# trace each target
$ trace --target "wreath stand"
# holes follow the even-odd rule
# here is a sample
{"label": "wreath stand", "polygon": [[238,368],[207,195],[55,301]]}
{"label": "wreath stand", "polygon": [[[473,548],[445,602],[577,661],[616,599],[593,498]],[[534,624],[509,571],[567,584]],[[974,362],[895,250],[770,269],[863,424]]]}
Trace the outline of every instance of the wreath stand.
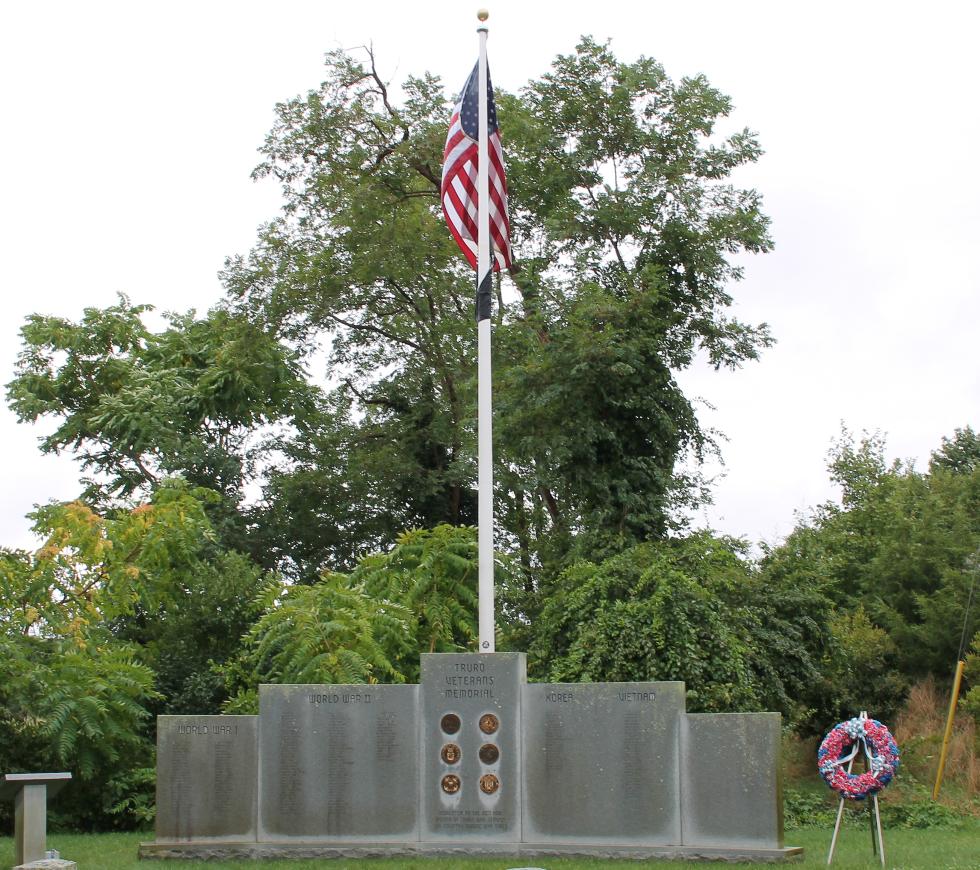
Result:
{"label": "wreath stand", "polygon": [[[882,867],[885,866],[884,846],[881,819],[877,792],[870,796],[873,808],[873,813],[871,819],[872,852],[878,855]],[[850,774],[859,749],[863,749],[867,769],[871,770],[871,754],[864,736],[856,738],[851,754],[846,758],[839,759],[838,763],[842,764],[846,761],[848,766],[846,771]],[[845,799],[842,795],[839,802],[835,825],[827,861],[828,867],[832,862],[842,821]],[[861,711],[859,719],[867,719],[867,711]]]}

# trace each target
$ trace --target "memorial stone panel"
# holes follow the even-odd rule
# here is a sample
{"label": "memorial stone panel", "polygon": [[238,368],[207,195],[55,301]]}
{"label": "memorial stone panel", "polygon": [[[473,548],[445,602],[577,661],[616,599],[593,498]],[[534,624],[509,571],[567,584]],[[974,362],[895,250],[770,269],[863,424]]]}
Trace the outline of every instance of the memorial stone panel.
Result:
{"label": "memorial stone panel", "polygon": [[323,840],[414,841],[418,839],[418,685],[261,685],[260,690],[260,749],[259,824],[260,840]]}
{"label": "memorial stone panel", "polygon": [[422,816],[421,839],[436,842],[454,842],[464,847],[473,842],[521,842],[521,784],[520,729],[521,688],[526,681],[526,660],[523,653],[495,653],[491,654],[423,654],[421,658],[422,725],[421,796]]}
{"label": "memorial stone panel", "polygon": [[769,849],[782,848],[783,841],[782,797],[780,767],[781,716],[777,713],[734,713],[730,714],[688,714],[683,718],[681,746],[684,774],[681,800],[684,843],[705,846],[736,846]]}
{"label": "memorial stone panel", "polygon": [[524,796],[524,841],[530,843],[606,843],[656,845],[681,843],[678,797],[680,773],[679,753],[679,728],[685,705],[684,685],[680,682],[625,683],[527,684],[523,690]]}
{"label": "memorial stone panel", "polygon": [[256,840],[257,766],[257,716],[197,716],[163,715],[158,717],[157,747],[156,834],[157,842],[214,841],[242,842]]}

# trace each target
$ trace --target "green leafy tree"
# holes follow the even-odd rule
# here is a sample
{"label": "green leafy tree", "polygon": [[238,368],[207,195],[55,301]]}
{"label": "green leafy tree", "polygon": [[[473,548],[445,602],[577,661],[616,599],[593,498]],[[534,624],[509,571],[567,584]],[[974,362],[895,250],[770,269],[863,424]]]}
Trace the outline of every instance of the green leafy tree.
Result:
{"label": "green leafy tree", "polygon": [[277,582],[273,576],[266,574],[247,557],[234,551],[221,551],[209,546],[196,553],[184,564],[171,571],[166,583],[156,590],[152,602],[141,598],[126,615],[113,620],[111,627],[114,636],[139,646],[139,658],[153,670],[158,698],[149,706],[152,714],[218,714],[227,698],[222,667],[240,653],[243,637],[261,615],[261,595],[268,586]]}
{"label": "green leafy tree", "polygon": [[404,678],[391,662],[383,640],[392,636],[403,638],[407,633],[403,609],[397,603],[379,601],[368,596],[361,586],[343,574],[326,574],[317,584],[273,587],[265,592],[263,614],[246,636],[244,649],[238,661],[230,663],[224,672],[234,695],[225,706],[228,712],[257,712],[257,689],[259,683],[353,683],[402,682]]}
{"label": "green leafy tree", "polygon": [[965,677],[968,682],[965,696],[963,700],[964,708],[973,714],[975,719],[980,723],[980,630],[974,637],[970,650],[966,658]]}
{"label": "green leafy tree", "polygon": [[872,623],[861,604],[853,611],[844,610],[836,612],[831,622],[831,635],[822,669],[824,680],[817,690],[825,695],[821,707],[833,715],[829,717],[840,720],[851,717],[861,710],[867,710],[877,718],[889,718],[896,713],[908,687],[908,680],[895,668],[896,646],[886,631]]}
{"label": "green leafy tree", "polygon": [[912,466],[898,462],[886,466],[881,439],[867,439],[855,448],[845,441],[839,445],[831,463],[832,474],[843,490],[843,510],[828,508],[821,519],[829,534],[839,535],[840,593],[859,597],[873,621],[887,632],[895,644],[900,671],[913,677],[946,673],[954,663],[970,582],[970,560],[980,545],[980,467],[973,463],[954,470],[935,458],[928,473],[917,472]]}
{"label": "green leafy tree", "polygon": [[[267,465],[263,501],[247,509],[246,515],[267,564],[275,564],[288,575],[306,583],[316,582],[326,564],[337,571],[352,571],[362,556],[388,548],[401,528],[417,526],[440,515],[426,510],[419,514],[410,508],[420,495],[412,489],[412,478],[398,470],[398,455],[414,432],[387,433],[362,419],[357,422],[350,398],[335,396],[316,403],[294,417],[294,428],[266,441],[265,447],[283,461]],[[427,490],[434,500],[438,485]]]}
{"label": "green leafy tree", "polygon": [[846,431],[830,455],[830,476],[841,487],[841,503],[825,503],[800,521],[785,543],[768,554],[762,573],[816,578],[832,605],[830,642],[823,656],[823,681],[815,685],[808,702],[824,721],[877,705],[880,715],[892,714],[910,681],[931,675],[944,679],[955,664],[971,582],[972,561],[980,543],[980,467],[975,436],[968,427],[944,442],[931,459],[928,472],[918,472],[911,463],[885,461],[885,440],[876,434],[856,442]]}
{"label": "green leafy tree", "polygon": [[79,827],[129,827],[152,819],[152,745],[147,738],[149,705],[154,697],[153,672],[138,660],[137,649],[105,637],[42,637],[5,631],[0,640],[0,767],[9,772],[51,769],[72,770],[77,781],[58,804],[57,813]]}
{"label": "green leafy tree", "polygon": [[941,440],[941,447],[935,451],[930,459],[929,468],[933,472],[939,469],[943,469],[960,474],[972,474],[980,465],[980,439],[971,426],[954,430],[954,435],[952,439],[944,437]]}
{"label": "green leafy tree", "polygon": [[413,530],[403,533],[390,551],[365,555],[350,574],[327,573],[313,585],[274,585],[264,592],[263,615],[249,631],[242,656],[223,671],[235,694],[226,709],[243,712],[255,709],[257,685],[262,682],[335,683],[417,681],[420,652],[449,652],[473,648],[476,635],[476,537],[474,528],[441,525],[431,530]]}
{"label": "green leafy tree", "polygon": [[160,481],[149,502],[99,513],[81,502],[48,505],[35,512],[35,530],[45,543],[34,553],[8,551],[0,554],[0,696],[5,738],[0,738],[0,766],[8,770],[67,766],[80,780],[60,806],[74,825],[83,827],[130,826],[152,818],[153,714],[160,712],[217,712],[226,695],[216,670],[238,651],[239,637],[258,615],[251,602],[266,581],[242,555],[219,552],[205,506],[220,496],[178,480]]}
{"label": "green leafy tree", "polygon": [[[676,506],[699,492],[673,470],[681,454],[702,451],[708,439],[673,376],[702,351],[717,366],[738,366],[771,342],[766,327],[742,324],[728,316],[731,284],[742,276],[731,254],[768,249],[767,223],[757,193],[732,186],[729,174],[761,153],[751,132],[718,133],[731,102],[699,76],[673,83],[653,59],[619,62],[605,46],[585,38],[573,53],[557,58],[551,71],[516,95],[497,95],[506,144],[514,240],[521,271],[498,286],[495,344],[497,500],[507,542],[534,587],[543,565],[560,566],[576,546],[615,548],[666,533]],[[265,330],[308,346],[329,346],[330,390],[320,411],[279,444],[281,461],[271,473],[262,509],[274,524],[284,562],[322,565],[350,568],[357,558],[390,542],[401,529],[475,523],[475,338],[472,279],[442,222],[437,189],[450,101],[431,75],[406,80],[397,101],[369,54],[363,63],[342,51],[328,54],[325,82],[305,96],[280,104],[256,175],[278,179],[286,194],[284,213],[265,228],[250,255],[229,259],[224,278],[232,305]],[[330,481],[340,468],[350,493]],[[317,493],[326,490],[338,498],[318,505]]]}
{"label": "green leafy tree", "polygon": [[691,710],[725,711],[757,708],[762,702],[792,713],[791,699],[801,683],[817,672],[809,614],[770,603],[779,593],[762,585],[737,543],[700,533],[685,538],[638,545],[600,563],[580,561],[568,568],[549,591],[530,651],[533,674],[557,681],[644,680],[685,680]]}
{"label": "green leafy tree", "polygon": [[104,631],[115,619],[131,614],[138,601],[151,608],[174,594],[182,572],[196,565],[202,548],[215,539],[205,508],[205,502],[216,497],[211,491],[193,488],[178,480],[164,482],[155,492],[151,501],[102,514],[80,501],[50,504],[36,509],[34,530],[45,542],[35,553],[24,556],[18,582],[23,588],[4,591],[8,606],[27,634],[84,638],[86,631]]}
{"label": "green leafy tree", "polygon": [[405,608],[409,616],[410,640],[406,649],[408,659],[402,662],[403,672],[418,676],[418,652],[455,652],[474,648],[477,635],[477,544],[475,528],[455,527],[443,524],[431,530],[416,529],[403,533],[389,552],[365,557],[351,575],[362,582],[368,594],[375,599],[396,601]]}
{"label": "green leafy tree", "polygon": [[84,497],[89,504],[111,506],[137,494],[149,495],[165,477],[178,474],[194,485],[209,488],[223,497],[208,506],[215,526],[231,546],[244,547],[244,525],[237,510],[252,470],[246,442],[250,433],[263,424],[288,418],[310,395],[294,353],[246,320],[218,310],[196,320],[193,313],[167,315],[169,327],[155,334],[142,321],[150,306],[132,305],[122,295],[117,304],[103,309],[87,308],[78,323],[58,317],[31,315],[22,329],[23,345],[14,379],[7,385],[9,405],[22,422],[35,422],[45,417],[59,422],[54,431],[40,440],[42,453],[73,451],[87,471],[92,472]]}

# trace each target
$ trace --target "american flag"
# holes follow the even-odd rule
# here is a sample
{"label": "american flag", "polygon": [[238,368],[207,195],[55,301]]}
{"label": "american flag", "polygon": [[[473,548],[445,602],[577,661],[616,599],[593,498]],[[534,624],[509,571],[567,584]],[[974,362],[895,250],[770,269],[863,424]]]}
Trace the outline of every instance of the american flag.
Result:
{"label": "american flag", "polygon": [[[478,63],[468,79],[452,114],[444,155],[441,191],[443,210],[451,233],[472,267],[476,270],[478,258],[477,230],[478,196],[477,190],[479,109],[478,100]],[[507,205],[508,199],[499,132],[491,82],[488,69],[487,76],[487,99],[489,170],[489,216],[492,262],[495,271],[512,266]]]}

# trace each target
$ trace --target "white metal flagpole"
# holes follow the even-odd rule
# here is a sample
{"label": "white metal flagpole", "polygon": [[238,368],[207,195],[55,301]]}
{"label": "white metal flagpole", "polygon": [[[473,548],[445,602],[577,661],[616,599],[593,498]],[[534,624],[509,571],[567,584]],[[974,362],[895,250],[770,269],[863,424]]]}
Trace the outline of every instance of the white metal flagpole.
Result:
{"label": "white metal flagpole", "polygon": [[[491,319],[480,310],[478,324],[478,534],[479,652],[495,652],[494,614],[494,533],[492,455],[492,379],[490,349],[491,343]],[[482,293],[489,294],[491,277],[489,219],[489,157],[488,152],[487,59],[486,48],[488,11],[481,9],[478,13],[479,25],[478,120],[479,125],[477,194],[478,198],[478,246],[477,297]],[[478,303],[478,310],[484,307]]]}

